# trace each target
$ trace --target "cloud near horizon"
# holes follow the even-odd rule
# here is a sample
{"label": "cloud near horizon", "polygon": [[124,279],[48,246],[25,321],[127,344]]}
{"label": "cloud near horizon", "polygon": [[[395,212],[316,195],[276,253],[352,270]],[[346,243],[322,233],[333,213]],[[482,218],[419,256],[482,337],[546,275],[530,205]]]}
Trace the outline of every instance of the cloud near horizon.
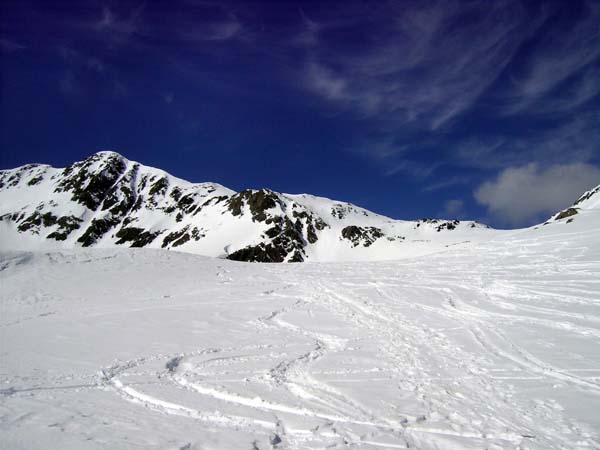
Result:
{"label": "cloud near horizon", "polygon": [[582,163],[555,165],[543,170],[537,163],[531,163],[524,166],[508,168],[500,172],[496,179],[481,184],[474,192],[475,199],[487,208],[488,214],[505,225],[512,226],[522,226],[530,224],[532,220],[543,220],[558,211],[571,205],[586,191],[600,184],[600,167]]}

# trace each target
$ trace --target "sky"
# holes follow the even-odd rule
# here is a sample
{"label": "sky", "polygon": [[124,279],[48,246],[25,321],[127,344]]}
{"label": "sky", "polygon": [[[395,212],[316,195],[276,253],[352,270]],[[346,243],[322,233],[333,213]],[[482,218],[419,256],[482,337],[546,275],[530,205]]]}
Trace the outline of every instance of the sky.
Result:
{"label": "sky", "polygon": [[280,192],[307,193],[347,201],[397,219],[440,217],[479,220],[502,229],[536,224],[573,202],[582,193],[600,183],[600,1],[467,0],[335,1],[54,1],[4,0],[0,7],[0,169],[36,162],[62,167],[102,150],[114,150],[129,158],[193,182],[214,181],[236,190],[267,187]]}

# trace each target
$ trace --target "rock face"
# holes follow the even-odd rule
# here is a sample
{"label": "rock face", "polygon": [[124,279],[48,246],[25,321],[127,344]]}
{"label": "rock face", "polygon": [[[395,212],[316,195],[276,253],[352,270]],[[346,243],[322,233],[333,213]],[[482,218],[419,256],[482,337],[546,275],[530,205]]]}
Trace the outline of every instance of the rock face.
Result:
{"label": "rock face", "polygon": [[555,222],[561,222],[572,223],[580,213],[583,210],[589,210],[600,209],[600,185],[586,192],[577,199],[573,205],[557,213],[545,222],[544,225],[546,225]]}
{"label": "rock face", "polygon": [[133,162],[114,152],[99,152],[82,161],[74,163],[63,169],[37,164],[30,164],[16,169],[0,171],[0,238],[3,243],[30,248],[100,247],[113,246],[145,247],[171,249],[252,262],[299,262],[311,259],[339,259],[354,252],[367,259],[379,259],[383,253],[388,259],[404,251],[406,241],[419,242],[465,240],[465,233],[475,234],[488,228],[475,222],[448,221],[435,219],[412,222],[392,220],[350,204],[312,196],[282,194],[266,189],[248,189],[237,193],[215,183],[190,183],[172,176],[163,171]]}
{"label": "rock face", "polygon": [[354,248],[361,245],[368,247],[378,239],[384,236],[384,234],[381,229],[374,227],[362,227],[351,225],[342,229],[341,238],[349,240]]}

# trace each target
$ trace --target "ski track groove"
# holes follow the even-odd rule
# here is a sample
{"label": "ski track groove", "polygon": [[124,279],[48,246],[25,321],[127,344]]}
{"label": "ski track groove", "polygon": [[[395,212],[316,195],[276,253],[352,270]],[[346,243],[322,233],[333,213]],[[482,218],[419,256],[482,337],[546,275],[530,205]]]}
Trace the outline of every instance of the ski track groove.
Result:
{"label": "ski track groove", "polygon": [[[397,448],[435,447],[436,436],[490,446],[526,448],[531,441],[539,448],[571,448],[569,433],[579,432],[577,426],[549,401],[542,400],[536,405],[513,397],[513,382],[533,380],[539,385],[567,384],[596,397],[600,392],[600,368],[559,367],[540,358],[511,336],[509,326],[548,328],[596,343],[600,342],[599,316],[586,312],[596,305],[595,291],[576,286],[598,284],[590,265],[567,264],[549,255],[536,273],[536,279],[517,278],[508,283],[507,274],[490,263],[476,272],[458,271],[448,274],[440,268],[430,273],[416,261],[409,276],[403,275],[403,265],[386,271],[386,266],[366,265],[359,275],[351,264],[326,277],[308,267],[297,282],[293,271],[279,267],[265,270],[294,281],[263,292],[249,302],[274,304],[246,324],[259,338],[273,334],[282,340],[276,343],[207,348],[173,354],[155,354],[115,363],[100,370],[95,379],[97,388],[109,391],[154,413],[188,418],[219,429],[235,428],[278,436],[284,443],[273,448],[300,448],[302,444],[318,437],[336,439],[342,446]],[[342,383],[366,383],[378,381],[401,387],[402,391],[412,392],[416,406],[408,414],[397,404],[381,413],[372,404],[348,394]],[[330,369],[325,363],[364,345],[374,345],[382,362],[380,367]],[[315,330],[310,321],[306,327],[294,324],[299,311],[312,318],[323,312],[356,330],[356,339]],[[144,383],[126,383],[128,377],[143,377],[188,393],[195,407],[145,392]],[[454,334],[473,342],[480,352],[459,345]],[[558,271],[571,277],[569,285],[550,279]],[[596,435],[587,435],[587,447],[600,448]],[[211,412],[197,406],[205,401],[217,406]],[[564,296],[551,289],[555,284],[570,293]],[[5,267],[21,264],[16,257],[5,262]],[[237,392],[236,382],[246,383],[244,393]],[[182,309],[195,303],[186,301],[175,306]],[[217,275],[234,281],[227,270]],[[262,388],[252,395],[253,383]],[[227,304],[219,299],[205,304]],[[260,419],[252,416],[254,411],[261,411]],[[562,311],[573,305],[582,309]],[[19,395],[9,389],[3,395]],[[132,308],[134,312],[154,308]],[[420,317],[434,318],[429,323]]]}

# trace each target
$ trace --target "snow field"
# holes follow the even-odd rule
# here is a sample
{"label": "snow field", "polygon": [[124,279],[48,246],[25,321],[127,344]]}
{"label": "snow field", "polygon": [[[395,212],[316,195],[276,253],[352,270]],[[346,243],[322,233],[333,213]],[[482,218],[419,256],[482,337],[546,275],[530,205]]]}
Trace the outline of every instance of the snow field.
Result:
{"label": "snow field", "polygon": [[2,387],[0,393],[0,443],[10,449],[83,448],[230,449],[405,448],[428,449],[600,449],[600,272],[600,245],[592,214],[567,226],[552,224],[540,230],[522,230],[484,243],[457,246],[426,256],[397,261],[264,265],[233,262],[180,253],[146,249],[100,249],[42,253],[4,252],[0,260]]}

